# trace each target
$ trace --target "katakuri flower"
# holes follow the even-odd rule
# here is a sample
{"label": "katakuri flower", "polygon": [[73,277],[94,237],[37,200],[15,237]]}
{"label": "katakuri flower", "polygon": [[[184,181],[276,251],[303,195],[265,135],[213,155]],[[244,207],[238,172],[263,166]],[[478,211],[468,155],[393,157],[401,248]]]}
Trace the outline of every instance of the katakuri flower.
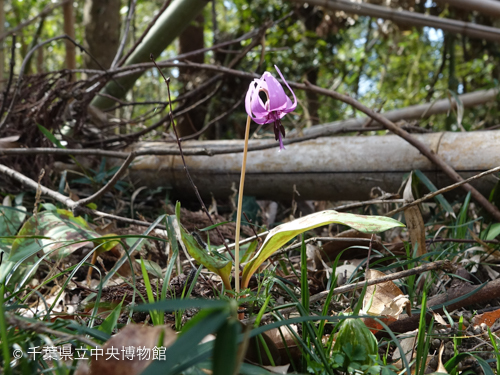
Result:
{"label": "katakuri flower", "polygon": [[[288,113],[294,111],[297,105],[297,100],[295,95],[281,73],[276,64],[275,67],[281,78],[292,94],[294,99],[293,104],[286,94],[282,86],[272,74],[266,71],[260,79],[256,79],[250,83],[250,86],[246,95],[245,104],[246,111],[250,118],[258,124],[266,124],[274,122],[274,127],[275,139],[280,141],[280,150],[284,148],[282,137],[285,137],[285,130],[280,120]],[[263,92],[267,100],[264,102],[259,94]]]}

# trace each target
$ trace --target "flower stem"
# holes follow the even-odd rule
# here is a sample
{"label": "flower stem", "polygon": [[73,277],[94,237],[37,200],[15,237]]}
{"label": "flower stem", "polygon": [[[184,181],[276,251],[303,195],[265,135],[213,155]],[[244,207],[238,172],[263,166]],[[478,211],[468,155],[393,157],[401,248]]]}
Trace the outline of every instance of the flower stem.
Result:
{"label": "flower stem", "polygon": [[248,147],[249,136],[251,119],[248,115],[247,120],[245,134],[245,139],[241,172],[240,182],[238,196],[237,210],[236,223],[235,246],[235,252],[234,256],[235,262],[235,290],[237,296],[240,292],[240,279],[239,275],[240,269],[239,247],[240,235],[241,223],[242,209],[242,205],[244,185]]}

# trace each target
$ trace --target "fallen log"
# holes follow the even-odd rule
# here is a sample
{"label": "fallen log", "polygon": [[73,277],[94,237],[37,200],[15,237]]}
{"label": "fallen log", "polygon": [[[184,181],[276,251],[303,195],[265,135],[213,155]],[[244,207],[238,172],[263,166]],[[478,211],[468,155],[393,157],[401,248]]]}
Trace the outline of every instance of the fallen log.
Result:
{"label": "fallen log", "polygon": [[[414,105],[403,108],[383,112],[382,115],[392,122],[396,122],[402,120],[417,120],[439,114],[444,114],[457,109],[457,104],[454,98],[448,99],[440,99],[430,103]],[[307,136],[322,135],[320,136],[334,135],[350,129],[358,129],[366,125],[368,121],[366,117],[358,117],[314,126],[307,128],[302,131],[303,135]],[[475,107],[491,101],[495,101],[499,93],[497,89],[490,89],[488,90],[482,90],[460,95],[458,97],[461,103],[464,108]],[[372,121],[370,126],[377,126],[378,122]],[[289,134],[294,134],[297,132],[293,131]]]}
{"label": "fallen log", "polygon": [[[425,173],[438,188],[450,185],[452,181],[412,146],[397,135],[380,136],[338,137],[321,138],[288,145],[285,151],[279,152],[279,147],[250,152],[248,157],[245,195],[254,196],[260,199],[285,200],[297,199],[334,200],[365,200],[370,198],[370,192],[375,186],[386,192],[397,192],[406,175],[413,170],[418,169]],[[449,132],[415,135],[465,178],[500,165],[500,131],[480,131],[476,132]],[[239,181],[242,153],[207,156],[185,156],[186,162],[197,188],[204,198],[217,197],[227,197],[232,194]],[[174,197],[194,197],[194,189],[188,182],[180,156],[172,155],[148,155],[138,157],[132,164],[129,171],[131,178],[137,186],[146,185],[152,187],[164,186],[171,189]],[[242,145],[242,140],[224,141],[193,141],[183,142],[183,148],[188,149],[234,148]],[[171,143],[151,142],[142,142],[130,146],[128,151],[134,151],[174,147]],[[495,176],[488,176],[473,184],[484,194],[488,194],[496,182]],[[250,147],[275,142],[267,140],[255,140],[250,142]]]}

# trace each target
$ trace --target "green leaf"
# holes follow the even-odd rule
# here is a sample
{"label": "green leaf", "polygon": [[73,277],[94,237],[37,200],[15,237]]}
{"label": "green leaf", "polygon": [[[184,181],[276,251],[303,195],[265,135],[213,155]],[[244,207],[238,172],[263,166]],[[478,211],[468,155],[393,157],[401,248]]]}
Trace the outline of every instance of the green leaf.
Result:
{"label": "green leaf", "polygon": [[260,265],[282,246],[299,234],[317,227],[334,223],[345,225],[365,233],[372,233],[381,232],[396,227],[401,227],[405,225],[391,218],[378,216],[368,216],[337,212],[333,210],[326,210],[308,215],[277,227],[270,231],[266,239],[260,249],[256,254],[246,265],[243,270],[242,277],[242,287],[246,288],[251,277]]}
{"label": "green leaf", "polygon": [[[13,243],[16,238],[7,238],[10,236],[15,236],[26,217],[26,208],[20,205],[16,205],[15,207],[12,207],[12,202],[11,197],[7,195],[3,200],[3,204],[0,208],[0,234],[6,237],[0,238],[0,251],[4,251],[5,253],[9,254]],[[17,203],[17,197],[16,200]]]}
{"label": "green leaf", "polygon": [[[437,189],[435,185],[430,181],[426,175],[419,170],[415,170],[414,172],[415,174],[422,183],[428,188],[430,192],[434,192],[438,190]],[[456,217],[454,212],[453,209],[450,204],[442,194],[438,194],[435,198],[446,211],[447,212],[454,218]]]}
{"label": "green leaf", "polygon": [[227,320],[217,332],[217,334],[214,346],[213,357],[213,375],[232,375],[236,372],[237,360],[238,358],[237,353],[238,349],[237,340],[241,330],[241,325],[237,318],[232,317],[228,320]]}
{"label": "green leaf", "polygon": [[[42,248],[45,253],[52,251],[52,250],[59,250],[53,254],[59,258],[66,256],[88,244],[92,244],[91,240],[102,237],[98,233],[92,230],[84,219],[80,217],[74,217],[70,211],[59,209],[56,211],[44,211],[30,218],[23,226],[18,234],[19,238],[14,241],[9,258],[10,261],[16,261],[20,259],[34,248]],[[35,240],[31,236],[41,236],[46,238]],[[35,242],[38,242],[38,246]]]}
{"label": "green leaf", "polygon": [[107,334],[111,335],[117,324],[117,322],[121,314],[121,311],[123,303],[125,299],[126,295],[124,295],[121,302],[116,306],[108,316],[97,329]]}
{"label": "green leaf", "polygon": [[189,253],[194,259],[211,271],[215,273],[219,273],[219,270],[224,268],[231,262],[224,258],[220,258],[213,256],[200,246],[194,237],[188,233],[185,229],[181,227],[180,229],[183,242],[186,246]]}
{"label": "green leaf", "polygon": [[26,208],[22,206],[18,206],[12,207],[12,203],[10,197],[6,196],[4,199],[3,204],[0,208],[0,234],[5,235],[15,235],[26,217]]}
{"label": "green leaf", "polygon": [[[199,263],[208,269],[208,270],[217,274],[221,277],[226,289],[231,289],[230,280],[229,278],[232,270],[232,262],[221,255],[217,253],[213,255],[201,247],[194,237],[185,230],[180,223],[180,203],[177,201],[176,210],[177,223],[179,229],[178,238],[180,232],[180,239],[185,246],[189,254]],[[177,229],[175,224],[174,222],[174,228]]]}
{"label": "green leaf", "polygon": [[162,270],[161,268],[156,262],[148,260],[143,260],[142,258],[140,259],[134,259],[137,263],[141,264],[141,262],[144,262],[145,270],[146,268],[147,272],[157,278],[162,278]]}
{"label": "green leaf", "polygon": [[495,223],[491,225],[487,234],[486,240],[492,240],[496,238],[500,233],[500,223]]}
{"label": "green leaf", "polygon": [[67,149],[61,143],[48,129],[43,126],[39,124],[37,124],[38,129],[44,134],[46,138],[59,148],[62,149]]}
{"label": "green leaf", "polygon": [[[141,256],[140,262],[142,273],[149,303],[154,303],[155,301],[151,285],[146,267],[145,262]],[[154,325],[159,325],[163,324],[164,313],[154,310],[149,312],[152,319]],[[160,273],[161,276],[161,270]]]}
{"label": "green leaf", "polygon": [[[101,235],[91,229],[86,221],[80,217],[76,217],[69,211],[61,209],[57,209],[54,211],[44,211],[32,216],[24,223],[12,245],[9,256],[0,267],[0,280],[3,280],[14,268],[14,272],[12,281],[14,281],[28,269],[35,264],[35,254],[40,251],[46,254],[50,253],[50,257],[60,259],[87,245],[94,247],[102,237]],[[17,264],[20,260],[23,263]]]}
{"label": "green leaf", "polygon": [[[174,344],[168,348],[165,354],[167,360],[161,361],[155,361],[148,366],[142,373],[143,375],[164,374],[174,374],[179,373],[179,367],[183,364],[195,358],[201,345],[197,344],[209,334],[219,329],[226,321],[229,313],[229,309],[218,310],[212,310],[201,320],[193,327],[178,337]],[[191,361],[190,366],[195,365],[197,361]]]}

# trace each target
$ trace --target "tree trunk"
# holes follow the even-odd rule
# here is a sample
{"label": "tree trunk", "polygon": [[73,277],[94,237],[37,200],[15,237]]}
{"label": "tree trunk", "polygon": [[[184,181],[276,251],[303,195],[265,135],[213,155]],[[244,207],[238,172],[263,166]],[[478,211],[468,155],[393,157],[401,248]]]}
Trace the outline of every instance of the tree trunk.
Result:
{"label": "tree trunk", "polygon": [[[73,2],[68,2],[63,5],[64,29],[64,33],[70,37],[74,40],[75,38],[74,15],[73,6]],[[65,41],[66,49],[66,68],[71,70],[76,69],[76,47],[71,41],[67,40]],[[71,77],[72,81],[75,81],[76,77],[74,74]]]}
{"label": "tree trunk", "polygon": [[[204,48],[204,17],[200,13],[179,37],[179,54],[183,54]],[[207,111],[207,104],[196,107],[197,111],[192,111],[179,119],[177,126],[180,138],[194,133],[202,128]],[[180,69],[180,81],[184,83],[184,87],[190,86],[192,90],[197,87],[197,82],[203,83],[204,79],[198,79],[200,74],[204,74],[204,72],[196,69],[187,68]],[[197,63],[204,63],[204,53],[189,58],[189,61]],[[188,100],[186,104],[188,106],[197,102],[206,94],[203,93]]]}
{"label": "tree trunk", "polygon": [[[149,31],[141,43],[131,55],[127,59],[124,65],[129,65],[146,62],[150,62],[150,53],[157,57],[174,39],[180,35],[194,18],[200,13],[207,3],[205,0],[173,0],[161,16],[157,20],[155,24]],[[103,91],[105,93],[118,98],[123,97],[141,75],[143,73],[139,73],[121,77],[108,83]],[[91,104],[101,109],[105,109],[114,105],[115,101],[109,98],[97,95]]]}
{"label": "tree trunk", "polygon": [[100,63],[98,64],[89,56],[85,53],[85,66],[90,69],[96,69],[109,68],[117,52],[120,40],[120,20],[121,22],[120,9],[121,4],[120,0],[86,0],[84,10],[85,40],[85,46],[90,54]]}

